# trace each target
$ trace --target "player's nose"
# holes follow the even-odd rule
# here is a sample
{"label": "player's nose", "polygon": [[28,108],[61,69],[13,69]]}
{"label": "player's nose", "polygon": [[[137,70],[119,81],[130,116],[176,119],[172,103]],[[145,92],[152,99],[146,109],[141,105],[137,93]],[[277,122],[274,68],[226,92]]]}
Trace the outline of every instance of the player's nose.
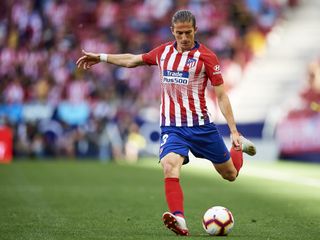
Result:
{"label": "player's nose", "polygon": [[187,41],[187,37],[186,34],[182,34],[182,39],[180,40],[184,41]]}

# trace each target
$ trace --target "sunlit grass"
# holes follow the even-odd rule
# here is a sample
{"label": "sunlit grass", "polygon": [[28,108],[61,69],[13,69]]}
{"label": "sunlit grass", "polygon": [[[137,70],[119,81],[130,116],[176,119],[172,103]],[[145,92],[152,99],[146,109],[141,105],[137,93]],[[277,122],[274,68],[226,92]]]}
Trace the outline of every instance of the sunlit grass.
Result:
{"label": "sunlit grass", "polygon": [[[125,164],[104,164],[94,161],[41,161],[37,162],[27,161],[14,162],[10,165],[0,165],[0,239],[175,239],[177,238],[162,225],[161,216],[167,209],[163,192],[163,179],[161,167],[155,159],[145,159],[135,165]],[[214,205],[226,206],[233,212],[236,224],[228,239],[318,239],[320,211],[320,189],[316,184],[320,179],[320,165],[315,164],[246,162],[237,181],[232,183],[223,180],[206,161],[200,160],[201,165],[194,161],[182,169],[181,183],[184,190],[186,216],[192,236],[187,239],[209,239],[201,227],[201,217],[205,210]],[[311,185],[304,181],[310,179],[315,182]]]}

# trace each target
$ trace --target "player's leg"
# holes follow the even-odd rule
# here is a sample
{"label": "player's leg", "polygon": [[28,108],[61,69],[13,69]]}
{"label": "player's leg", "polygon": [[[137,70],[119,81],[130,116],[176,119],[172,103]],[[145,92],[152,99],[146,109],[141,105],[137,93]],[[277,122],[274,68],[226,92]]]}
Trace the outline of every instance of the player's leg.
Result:
{"label": "player's leg", "polygon": [[168,206],[170,212],[164,212],[163,217],[164,225],[174,232],[179,235],[188,235],[188,231],[185,220],[184,215],[183,196],[183,192],[180,183],[180,172],[182,165],[187,163],[189,161],[188,156],[189,148],[188,150],[187,144],[184,139],[181,135],[183,135],[180,128],[162,127],[161,130],[160,158],[160,161],[163,168],[164,176],[165,194]]}
{"label": "player's leg", "polygon": [[218,173],[225,179],[230,181],[234,181],[237,177],[240,170],[243,164],[243,155],[242,150],[237,150],[233,147],[231,147],[230,152],[230,157],[227,161],[223,162],[212,161],[213,164]]}
{"label": "player's leg", "polygon": [[162,140],[160,146],[160,162],[162,166],[164,174],[164,178],[165,190],[166,198],[170,212],[175,215],[183,217],[184,216],[183,201],[183,194],[182,189],[180,185],[180,172],[182,165],[188,163],[188,154],[189,150],[185,141],[181,135],[183,134],[180,129],[176,128],[168,127],[162,127],[161,138]]}
{"label": "player's leg", "polygon": [[164,223],[168,228],[174,232],[179,235],[188,235],[188,231],[184,217],[183,196],[183,192],[180,183],[180,171],[184,161],[184,157],[179,154],[171,152],[164,156],[161,160],[161,164],[163,168],[165,180],[165,193],[167,202],[170,212],[165,212],[163,215],[163,219]]}
{"label": "player's leg", "polygon": [[241,148],[242,149],[238,150],[231,146],[230,153],[231,158],[227,161],[223,163],[218,164],[214,162],[214,166],[218,172],[223,178],[228,180],[230,181],[234,181],[238,175],[241,168],[242,168],[243,162],[243,152],[248,154],[248,155],[252,156],[256,154],[256,149],[254,144],[243,136],[241,136]]}
{"label": "player's leg", "polygon": [[241,142],[241,149],[236,149],[232,146],[230,150],[230,153],[231,159],[235,168],[237,171],[237,175],[238,175],[241,168],[242,168],[243,162],[243,153],[245,153],[251,156],[255,155],[256,153],[256,148],[254,144],[243,136],[240,136]]}
{"label": "player's leg", "polygon": [[235,167],[233,162],[231,158],[229,160],[223,163],[213,163],[214,166],[218,173],[225,179],[231,181],[235,181],[237,177],[238,173],[237,169]]}
{"label": "player's leg", "polygon": [[230,181],[234,181],[237,175],[237,171],[231,159],[231,154],[226,146],[224,141],[222,137],[213,123],[201,126],[190,129],[192,132],[189,145],[191,151],[195,157],[204,158],[212,162],[219,174],[224,178]]}
{"label": "player's leg", "polygon": [[167,154],[162,158],[161,158],[160,162],[162,166],[165,178],[179,178],[180,174],[180,171],[184,161],[184,157],[179,154],[172,152],[171,152]]}
{"label": "player's leg", "polygon": [[168,206],[171,213],[177,216],[184,217],[183,196],[183,192],[180,183],[180,171],[184,161],[184,157],[179,154],[172,152],[170,152],[161,159],[161,163],[163,170],[164,174],[165,188],[165,193]]}
{"label": "player's leg", "polygon": [[243,164],[243,152],[244,152],[250,155],[254,155],[256,151],[253,143],[241,136],[241,140],[242,144],[241,149],[236,149],[232,146],[229,152],[222,137],[219,133],[215,125],[211,123],[203,126],[190,128],[192,138],[191,138],[189,143],[190,149],[194,156],[207,159],[213,163],[215,167],[222,177],[230,181],[234,181],[236,178]]}
{"label": "player's leg", "polygon": [[184,217],[183,198],[183,192],[180,183],[180,171],[184,161],[184,157],[179,154],[171,152],[164,156],[161,160],[161,164],[163,169],[164,175],[165,193],[168,206],[171,213],[178,216]]}

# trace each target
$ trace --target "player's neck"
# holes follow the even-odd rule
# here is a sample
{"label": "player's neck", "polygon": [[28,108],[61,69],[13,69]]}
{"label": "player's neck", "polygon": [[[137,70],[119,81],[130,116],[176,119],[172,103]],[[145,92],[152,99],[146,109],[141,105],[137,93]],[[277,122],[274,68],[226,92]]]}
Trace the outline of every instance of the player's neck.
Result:
{"label": "player's neck", "polygon": [[180,53],[181,53],[193,50],[196,46],[196,42],[194,41],[192,45],[189,47],[182,46],[180,45],[176,42],[175,45],[176,50]]}
{"label": "player's neck", "polygon": [[192,50],[194,48],[195,44],[194,44],[190,47],[186,48],[180,47],[182,46],[177,46],[178,53],[179,52],[181,53],[186,52]]}

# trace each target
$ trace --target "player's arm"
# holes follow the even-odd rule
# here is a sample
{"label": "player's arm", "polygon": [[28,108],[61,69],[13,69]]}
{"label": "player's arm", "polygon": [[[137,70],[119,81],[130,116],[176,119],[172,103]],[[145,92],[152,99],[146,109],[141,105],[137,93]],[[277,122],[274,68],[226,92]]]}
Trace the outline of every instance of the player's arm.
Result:
{"label": "player's arm", "polygon": [[83,55],[78,59],[76,63],[78,67],[79,68],[88,69],[92,66],[100,62],[105,62],[124,67],[131,68],[141,65],[145,64],[142,58],[142,54],[137,55],[133,54],[103,54],[97,53],[87,52],[84,50],[82,50]]}
{"label": "player's arm", "polygon": [[229,99],[229,98],[224,89],[224,85],[220,83],[220,85],[214,87],[215,91],[218,101],[219,107],[226,120],[230,130],[231,134],[231,139],[232,143],[236,148],[240,148],[240,136],[237,129],[231,105]]}

